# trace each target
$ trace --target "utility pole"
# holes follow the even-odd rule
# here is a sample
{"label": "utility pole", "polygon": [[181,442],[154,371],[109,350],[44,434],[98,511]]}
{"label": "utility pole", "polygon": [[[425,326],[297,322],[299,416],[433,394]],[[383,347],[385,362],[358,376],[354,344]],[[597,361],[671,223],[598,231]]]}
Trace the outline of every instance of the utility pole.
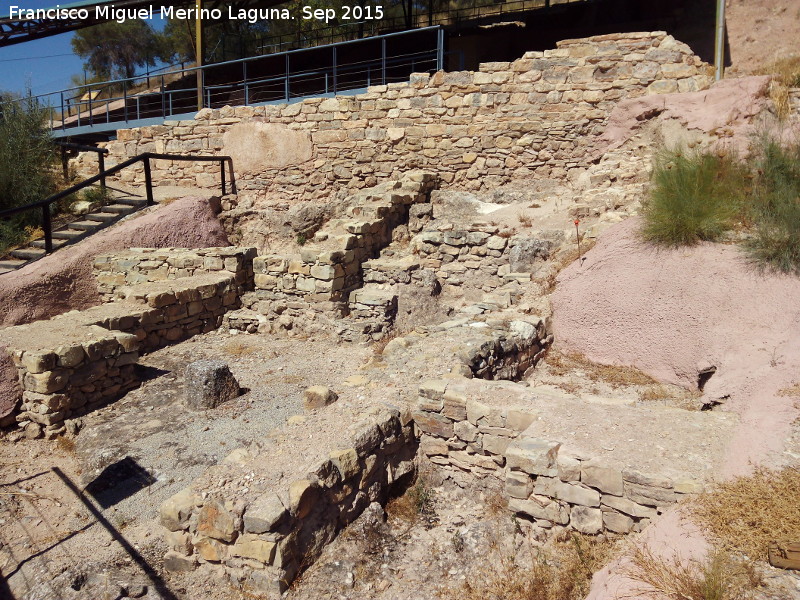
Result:
{"label": "utility pole", "polygon": [[726,0],[717,0],[716,23],[715,48],[715,81],[721,80],[724,74],[724,70],[725,48],[724,44],[725,40],[725,18]]}
{"label": "utility pole", "polygon": [[195,38],[196,62],[197,108],[198,111],[202,110],[204,104],[203,75],[201,68],[203,65],[203,29],[201,16],[202,4],[202,0],[195,0],[196,15],[195,32]]}

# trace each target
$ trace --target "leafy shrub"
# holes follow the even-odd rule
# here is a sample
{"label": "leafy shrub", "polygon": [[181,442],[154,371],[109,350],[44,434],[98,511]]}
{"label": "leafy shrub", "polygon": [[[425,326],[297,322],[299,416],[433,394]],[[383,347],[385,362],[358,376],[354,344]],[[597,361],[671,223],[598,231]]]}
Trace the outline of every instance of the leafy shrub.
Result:
{"label": "leafy shrub", "polygon": [[643,210],[645,223],[643,234],[648,241],[669,246],[691,245],[703,240],[710,241],[717,240],[726,231],[732,228],[742,216],[743,192],[748,181],[746,171],[730,153],[684,152],[677,150],[664,150],[657,156],[652,182],[651,195]]}
{"label": "leafy shrub", "polygon": [[[49,132],[44,127],[46,114],[44,109],[31,97],[16,100],[8,95],[0,95],[0,211],[20,206],[41,200],[54,193],[56,185],[53,167],[55,156]],[[0,220],[0,252],[4,252],[9,247],[24,241],[24,227],[40,224],[41,210],[32,210]]]}
{"label": "leafy shrub", "polygon": [[759,151],[753,156],[753,166],[756,177],[751,209],[757,235],[748,244],[748,248],[753,258],[764,267],[783,272],[800,274],[800,144],[783,145],[775,139],[765,138],[760,143]]}

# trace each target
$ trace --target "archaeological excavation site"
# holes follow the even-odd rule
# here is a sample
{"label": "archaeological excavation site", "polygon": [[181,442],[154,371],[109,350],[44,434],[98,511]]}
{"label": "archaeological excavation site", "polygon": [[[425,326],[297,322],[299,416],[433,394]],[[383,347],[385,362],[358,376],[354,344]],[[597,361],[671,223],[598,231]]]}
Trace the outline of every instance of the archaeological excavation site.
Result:
{"label": "archaeological excavation site", "polygon": [[[20,600],[447,599],[455,600],[800,599],[800,426],[800,263],[759,263],[751,250],[765,235],[759,211],[735,217],[723,232],[659,244],[657,192],[687,161],[717,165],[710,194],[729,161],[747,166],[762,159],[757,140],[771,135],[800,161],[800,77],[786,86],[769,73],[722,78],[687,44],[662,30],[583,36],[470,70],[433,70],[353,93],[203,109],[187,119],[120,129],[99,146],[106,167],[126,166],[108,176],[113,220],[0,275],[0,597]],[[84,180],[97,175],[97,150],[72,156],[68,167]],[[739,192],[761,195],[763,168],[744,176]],[[794,204],[800,192],[800,162],[786,163],[795,175]],[[170,155],[216,157],[205,162],[162,158]],[[785,243],[800,245],[796,223]]]}

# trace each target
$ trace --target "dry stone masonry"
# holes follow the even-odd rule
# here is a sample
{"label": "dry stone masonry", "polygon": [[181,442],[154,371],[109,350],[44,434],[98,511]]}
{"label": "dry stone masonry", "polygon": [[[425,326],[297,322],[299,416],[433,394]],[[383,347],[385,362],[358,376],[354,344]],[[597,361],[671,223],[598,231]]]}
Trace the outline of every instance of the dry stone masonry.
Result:
{"label": "dry stone masonry", "polygon": [[354,318],[366,320],[363,327],[357,325],[346,329],[351,333],[359,328],[367,339],[379,337],[389,329],[397,301],[364,293],[350,294],[363,285],[363,264],[392,242],[394,229],[408,222],[410,207],[427,202],[430,191],[436,186],[437,179],[432,173],[412,172],[395,181],[386,182],[353,195],[346,210],[347,218],[330,220],[296,255],[265,255],[254,258],[254,292],[243,295],[243,303],[251,311],[266,318],[263,322],[256,317],[237,314],[229,317],[229,325],[249,327],[255,323],[269,331],[292,330],[318,331],[349,314],[352,307]]}
{"label": "dry stone masonry", "polygon": [[255,248],[221,247],[197,249],[171,248],[132,248],[128,251],[100,254],[95,258],[94,269],[99,291],[106,300],[113,299],[117,288],[143,283],[190,277],[196,274],[212,272],[228,273],[233,276],[235,282],[242,290],[252,289],[253,269],[253,259],[256,253]]}
{"label": "dry stone masonry", "polygon": [[48,320],[7,328],[0,331],[0,344],[5,346],[17,369],[22,390],[21,409],[15,419],[37,435],[43,426],[47,435],[57,435],[65,430],[65,422],[116,399],[140,383],[134,369],[140,352],[148,352],[220,327],[225,311],[238,307],[238,293],[233,273],[209,272],[186,278],[119,287],[115,291],[116,301],[81,311],[72,311]]}
{"label": "dry stone masonry", "polygon": [[[233,155],[239,188],[291,200],[321,199],[343,186],[352,189],[368,187],[413,168],[435,168],[445,184],[471,189],[488,189],[533,175],[557,177],[575,167],[586,167],[591,157],[587,149],[605,124],[612,106],[624,97],[705,89],[710,83],[707,66],[682,43],[663,32],[613,34],[560,42],[557,49],[527,53],[516,61],[481,64],[479,71],[412,75],[409,82],[372,87],[364,94],[256,107],[248,106],[200,110],[195,119],[119,131],[117,140],[109,143],[107,163],[119,162],[145,151]],[[213,166],[155,161],[154,176],[163,184],[212,188],[218,183]],[[130,169],[121,173],[126,180],[143,182],[143,171]],[[270,148],[254,158],[252,148]],[[86,157],[87,168],[91,168],[94,157]]]}
{"label": "dry stone masonry", "polygon": [[393,486],[408,480],[415,470],[416,443],[409,414],[390,407],[377,407],[341,435],[348,445],[323,450],[327,455],[313,460],[302,472],[277,472],[268,452],[262,455],[237,450],[220,465],[211,468],[201,480],[167,500],[160,508],[160,522],[167,531],[166,538],[169,549],[164,559],[165,568],[175,571],[193,570],[199,565],[221,565],[227,577],[247,591],[278,599],[302,568],[312,562],[341,529],[353,521],[373,502],[385,503]]}
{"label": "dry stone masonry", "polygon": [[[501,383],[452,379],[425,381],[420,387],[414,421],[421,435],[420,450],[435,464],[478,474],[494,476],[502,480],[509,509],[530,519],[542,528],[567,527],[588,534],[604,532],[625,533],[640,531],[659,513],[686,495],[703,491],[703,473],[708,472],[712,455],[725,445],[725,431],[730,431],[731,421],[727,416],[714,416],[717,433],[711,437],[697,425],[709,414],[677,412],[674,436],[689,444],[677,450],[695,456],[656,463],[648,462],[649,453],[642,448],[637,453],[608,447],[611,436],[605,435],[593,445],[581,441],[585,433],[578,420],[570,419],[568,432],[553,426],[553,411],[571,413],[580,410],[587,414],[586,422],[604,428],[617,426],[619,415],[615,410],[574,401],[548,390],[529,391],[523,387],[499,401],[495,398],[508,392]],[[648,418],[647,411],[620,406],[634,418]],[[602,419],[592,421],[593,411],[606,410]],[[657,434],[655,444],[670,443]]]}

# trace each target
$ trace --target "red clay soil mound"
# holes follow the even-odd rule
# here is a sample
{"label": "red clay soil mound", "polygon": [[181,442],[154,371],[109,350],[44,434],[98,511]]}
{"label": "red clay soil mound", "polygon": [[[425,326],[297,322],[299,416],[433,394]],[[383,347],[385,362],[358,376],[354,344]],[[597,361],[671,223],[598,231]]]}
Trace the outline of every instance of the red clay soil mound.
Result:
{"label": "red clay soil mound", "polygon": [[733,143],[738,150],[745,151],[758,125],[753,119],[762,113],[770,102],[768,95],[770,76],[754,76],[737,79],[725,79],[714,84],[707,90],[690,93],[653,95],[623,100],[613,108],[607,127],[595,145],[604,152],[621,146],[646,124],[656,119],[660,121],[675,119],[688,129],[700,130],[707,133],[724,132],[726,143]]}
{"label": "red clay soil mound", "polygon": [[583,264],[573,263],[561,273],[553,299],[553,326],[556,343],[600,363],[633,365],[658,379],[696,389],[700,370],[713,366],[718,370],[704,386],[705,400],[720,400],[724,409],[737,412],[741,419],[740,431],[731,442],[722,473],[747,472],[749,462],[779,461],[793,416],[797,415],[792,398],[778,392],[800,380],[800,304],[791,300],[800,297],[800,277],[759,272],[737,246],[705,243],[687,249],[656,249],[639,240],[640,220],[636,217],[611,228],[588,254]]}
{"label": "red clay soil mound", "polygon": [[[87,308],[99,304],[100,300],[92,270],[93,258],[100,253],[134,247],[186,247],[193,248],[229,245],[229,241],[208,200],[204,198],[188,197],[157,207],[150,212],[97,233],[74,245],[63,249],[15,272],[0,276],[0,328],[52,317],[70,310]],[[12,409],[21,392],[17,380],[16,371],[4,349],[0,346],[0,422]]]}

